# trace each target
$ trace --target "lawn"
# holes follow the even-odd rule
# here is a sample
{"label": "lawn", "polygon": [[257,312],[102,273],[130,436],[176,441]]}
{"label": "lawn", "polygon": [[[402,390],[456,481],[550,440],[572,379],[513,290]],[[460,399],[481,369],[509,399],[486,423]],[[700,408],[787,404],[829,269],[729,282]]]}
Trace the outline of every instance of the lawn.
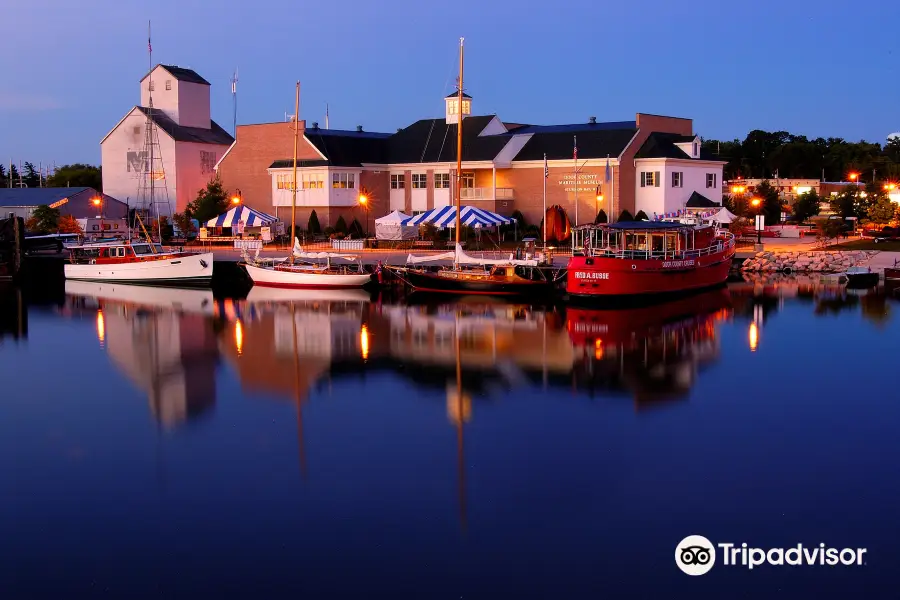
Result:
{"label": "lawn", "polygon": [[872,250],[900,252],[900,241],[887,241],[879,243],[875,243],[873,239],[861,239],[828,246],[826,250]]}

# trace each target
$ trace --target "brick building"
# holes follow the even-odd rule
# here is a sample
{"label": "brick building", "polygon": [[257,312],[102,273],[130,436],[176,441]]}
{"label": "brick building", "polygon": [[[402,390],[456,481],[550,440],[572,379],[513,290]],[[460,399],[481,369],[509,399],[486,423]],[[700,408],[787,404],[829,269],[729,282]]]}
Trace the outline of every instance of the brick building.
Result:
{"label": "brick building", "polygon": [[[691,120],[638,113],[634,121],[598,122],[593,118],[583,124],[537,125],[503,122],[497,115],[471,116],[472,98],[464,94],[461,203],[509,215],[518,209],[530,224],[542,220],[545,156],[547,161],[547,206],[561,205],[574,223],[592,222],[601,208],[613,219],[626,209],[633,214],[641,210],[648,214],[670,212],[697,204],[712,206],[721,205],[723,161],[706,159]],[[340,214],[347,220],[366,217],[357,199],[365,193],[372,218],[396,209],[411,214],[454,203],[456,180],[457,128],[459,108],[456,93],[445,97],[445,117],[420,120],[393,133],[323,129],[300,120],[297,185],[298,226],[304,227],[313,209],[323,227],[334,224]],[[235,142],[215,167],[228,190],[239,190],[247,206],[286,218],[291,205],[293,134],[291,122],[238,126]]]}

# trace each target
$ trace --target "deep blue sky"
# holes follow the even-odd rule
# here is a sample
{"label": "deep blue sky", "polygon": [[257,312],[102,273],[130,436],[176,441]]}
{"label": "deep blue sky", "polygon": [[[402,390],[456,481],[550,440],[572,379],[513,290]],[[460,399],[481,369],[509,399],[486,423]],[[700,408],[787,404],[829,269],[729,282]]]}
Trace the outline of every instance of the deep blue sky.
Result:
{"label": "deep blue sky", "polygon": [[99,162],[99,141],[139,98],[138,80],[148,68],[146,22],[152,18],[154,61],[192,67],[212,83],[213,118],[230,131],[232,118],[229,79],[235,66],[239,68],[238,123],[280,121],[293,107],[293,81],[301,80],[301,118],[323,122],[326,101],[330,104],[331,127],[392,131],[417,119],[442,115],[442,97],[454,88],[458,36],[466,36],[466,88],[474,97],[474,113],[497,113],[506,121],[545,123],[632,119],[637,111],[693,117],[697,134],[724,139],[742,137],[753,128],[884,142],[886,135],[900,129],[897,24],[900,20],[900,2],[787,0],[747,2],[651,0],[613,3],[579,0],[564,3],[461,0],[455,3],[416,0],[299,2],[289,1],[214,3],[197,0],[121,1],[8,0],[2,10],[0,98],[0,161]]}

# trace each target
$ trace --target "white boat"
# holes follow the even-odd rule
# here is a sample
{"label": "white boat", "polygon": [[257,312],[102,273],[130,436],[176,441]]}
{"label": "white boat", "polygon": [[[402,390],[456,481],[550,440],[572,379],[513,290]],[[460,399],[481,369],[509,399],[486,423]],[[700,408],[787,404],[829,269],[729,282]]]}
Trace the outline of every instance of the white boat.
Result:
{"label": "white boat", "polygon": [[66,295],[95,299],[93,300],[134,304],[142,307],[172,310],[181,313],[203,314],[211,316],[214,314],[214,297],[211,289],[199,289],[159,288],[129,284],[69,280],[65,282]]}
{"label": "white boat", "polygon": [[98,245],[85,245],[70,248],[70,262],[64,266],[65,278],[75,280],[156,284],[193,285],[207,285],[211,282],[214,262],[212,253],[195,253],[168,251],[158,244],[120,242]]}
{"label": "white boat", "polygon": [[[287,288],[361,288],[372,280],[371,274],[365,273],[362,265],[357,256],[329,253],[312,253],[304,252],[296,237],[297,149],[300,129],[294,121],[294,147],[292,184],[291,237],[294,242],[291,257],[286,259],[258,259],[258,249],[256,258],[252,259],[244,252],[243,257],[245,269],[256,286]],[[333,266],[331,260],[356,261],[355,269],[348,266]],[[299,114],[299,81],[296,85],[295,115]],[[295,264],[295,259],[305,260],[307,264]],[[324,259],[324,264],[309,263]]]}

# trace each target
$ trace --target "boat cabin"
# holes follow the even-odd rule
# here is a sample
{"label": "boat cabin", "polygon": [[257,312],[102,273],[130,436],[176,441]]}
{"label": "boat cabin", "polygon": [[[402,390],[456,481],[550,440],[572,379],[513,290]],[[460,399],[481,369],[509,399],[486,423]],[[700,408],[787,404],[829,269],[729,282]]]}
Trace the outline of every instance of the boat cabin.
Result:
{"label": "boat cabin", "polygon": [[687,257],[719,248],[723,243],[727,234],[721,233],[711,225],[696,226],[687,224],[668,222],[639,221],[577,227],[573,232],[573,240],[577,255],[627,258],[632,259],[666,259]]}
{"label": "boat cabin", "polygon": [[158,244],[142,243],[108,243],[104,244],[85,245],[71,248],[71,263],[108,264],[127,262],[133,262],[153,258],[164,253],[162,246]]}

